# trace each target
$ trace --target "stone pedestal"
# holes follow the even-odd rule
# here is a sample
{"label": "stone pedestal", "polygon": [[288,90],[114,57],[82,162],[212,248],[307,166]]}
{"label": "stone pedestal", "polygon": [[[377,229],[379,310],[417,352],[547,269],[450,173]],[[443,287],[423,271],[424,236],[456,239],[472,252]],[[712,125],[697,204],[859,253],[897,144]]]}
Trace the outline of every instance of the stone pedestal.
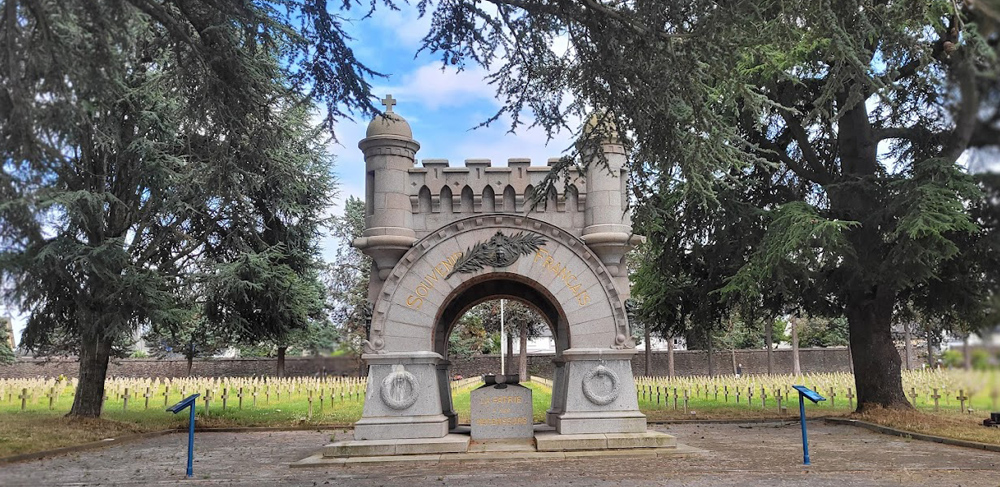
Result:
{"label": "stone pedestal", "polygon": [[553,399],[553,404],[562,404],[562,411],[555,415],[555,430],[561,434],[615,433],[642,433],[646,431],[646,418],[639,410],[631,366],[631,357],[636,353],[636,349],[568,349],[562,355],[565,362],[562,381],[552,391],[560,397]]}
{"label": "stone pedestal", "polygon": [[471,437],[473,441],[505,439],[531,439],[534,433],[531,389],[517,384],[494,384],[481,387],[471,392]]}
{"label": "stone pedestal", "polygon": [[399,353],[366,354],[362,357],[369,365],[368,384],[362,418],[355,425],[355,440],[366,440],[430,438],[441,438],[448,434],[449,418],[442,413],[442,395],[439,389],[439,365],[445,360],[437,353],[422,351]]}

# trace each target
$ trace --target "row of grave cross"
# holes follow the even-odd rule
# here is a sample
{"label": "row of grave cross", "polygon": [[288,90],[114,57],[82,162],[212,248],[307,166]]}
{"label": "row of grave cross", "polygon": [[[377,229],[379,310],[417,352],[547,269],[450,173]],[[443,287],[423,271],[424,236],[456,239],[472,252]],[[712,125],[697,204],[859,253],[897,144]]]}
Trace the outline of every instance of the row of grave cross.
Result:
{"label": "row of grave cross", "polygon": [[[339,398],[341,402],[349,400],[360,400],[361,396],[360,389],[353,389],[349,391],[331,389],[328,396],[324,387],[317,390],[307,389],[307,401],[308,405],[307,418],[311,419],[313,412],[313,402],[318,399],[319,405],[319,412],[322,413],[325,399],[328,397],[331,405],[337,400],[339,391]],[[212,389],[207,389],[200,399],[204,402],[203,414],[210,414],[212,399],[218,397],[221,401],[221,409],[226,412],[230,396],[228,388],[224,388],[218,396]],[[237,406],[239,410],[243,409],[244,397],[251,397],[251,407],[256,407],[259,392],[256,387],[251,391],[244,392],[244,388],[239,387],[236,394],[237,400]],[[269,404],[271,392],[268,387],[263,392],[265,404]],[[280,390],[275,391],[276,400],[280,400]],[[182,391],[181,397],[185,397]]]}
{"label": "row of grave cross", "polygon": [[[50,386],[45,393],[38,387],[22,387],[15,397],[16,388],[8,387],[0,393],[0,399],[5,399],[9,403],[19,400],[22,411],[27,409],[29,404],[35,404],[40,396],[48,397],[48,410],[54,410],[56,402],[65,391],[63,387]],[[332,403],[339,398],[341,402],[350,400],[355,401],[361,399],[363,388],[359,386],[341,387],[331,386],[327,395],[327,387],[313,388],[304,388],[309,406],[309,412],[311,417],[313,397],[318,397],[321,411],[326,397]],[[133,400],[143,399],[143,409],[149,408],[151,398],[155,396],[151,387],[145,387],[143,392],[125,386],[120,393],[107,389],[102,398],[105,403],[111,397],[121,401],[123,411],[128,411]],[[270,386],[264,386],[260,391],[256,385],[252,390],[241,387],[236,388],[237,406],[242,411],[245,396],[251,398],[251,407],[257,407],[257,397],[263,393],[265,404],[269,404],[272,391],[277,401],[281,399],[282,387],[276,387],[273,392]],[[222,400],[222,410],[228,409],[229,387],[223,387],[218,395]],[[163,396],[163,406],[169,405],[172,392],[168,383],[159,394]],[[209,387],[203,397],[209,401],[217,394]],[[187,396],[187,390],[183,387],[175,389],[181,399]],[[287,388],[283,390],[289,397],[295,392],[295,388]]]}
{"label": "row of grave cross", "polygon": [[[234,389],[238,408],[243,409],[244,398],[249,397],[253,408],[257,406],[258,397],[263,394],[265,404],[269,404],[272,393],[278,401],[283,394],[290,396],[297,393],[306,393],[310,409],[314,398],[319,398],[321,409],[324,400],[360,400],[364,385],[361,381],[332,382],[324,386],[322,381],[307,381],[291,381],[274,385],[232,386],[220,383],[215,387],[207,389],[204,400],[219,397],[224,410],[229,408],[230,388]],[[667,405],[672,399],[673,408],[687,410],[691,397],[719,398],[728,403],[731,397],[739,404],[744,403],[751,405],[757,396],[762,407],[766,408],[769,397],[773,398],[780,412],[783,401],[787,401],[791,394],[787,387],[779,387],[769,396],[766,388],[741,387],[695,385],[693,397],[689,389],[647,384],[637,386],[637,392],[643,400]],[[36,404],[41,397],[47,397],[49,410],[54,409],[57,401],[63,394],[72,393],[76,384],[75,380],[62,381],[46,380],[18,380],[0,384],[0,399],[9,403],[20,402],[20,409],[25,410],[29,404]],[[169,404],[172,392],[179,392],[179,398],[185,397],[189,391],[201,389],[197,386],[181,379],[176,382],[158,381],[162,384],[162,392],[154,393],[152,387],[108,387],[103,400],[108,401],[109,396],[121,401],[123,410],[128,410],[137,401],[141,400],[143,409],[148,409],[151,398],[161,394],[165,405]],[[915,388],[910,388],[907,394],[915,405],[922,396],[932,401],[935,412],[942,409],[941,400],[947,397],[937,388],[931,389],[930,394],[921,396]],[[960,389],[955,397],[961,412],[973,412],[968,406],[972,394],[967,394],[965,389]],[[988,392],[994,409],[998,409],[1000,390],[993,388]],[[831,386],[827,394],[830,406],[835,408],[838,395]],[[848,402],[849,407],[853,409],[855,396],[850,387],[843,396]],[[232,382],[250,384],[252,380]],[[142,381],[129,382],[136,385]],[[30,383],[31,387],[21,385]]]}
{"label": "row of grave cross", "polygon": [[[672,396],[674,410],[679,410],[678,403],[682,399],[683,409],[687,414],[691,396],[689,389],[683,389],[679,392],[677,387],[670,388],[665,386],[648,384],[637,386],[637,393],[643,401],[648,401],[657,405],[663,404],[668,406]],[[725,403],[729,402],[730,397],[734,397],[736,404],[740,404],[743,397],[747,405],[752,405],[755,392],[754,387],[748,386],[745,390],[737,387],[730,389],[728,385],[724,385],[721,389],[716,385],[711,389],[706,384],[703,389],[705,400],[712,396],[715,402],[719,401],[720,391]],[[783,394],[782,388],[776,388],[772,396],[776,402],[777,409],[783,412],[782,402],[787,400],[792,394],[786,386]],[[955,399],[959,402],[959,411],[973,413],[972,408],[966,408],[966,402],[971,399],[966,393],[964,389],[960,389]],[[933,401],[935,411],[940,411],[940,396],[938,388],[933,388],[930,397]],[[758,395],[762,409],[766,408],[768,396],[766,387],[761,386]],[[836,407],[836,400],[838,396],[834,387],[829,387],[827,395],[830,407]],[[850,387],[843,396],[847,399],[849,408],[853,410],[855,395]],[[1000,392],[996,389],[991,389],[990,396],[994,409],[997,409]],[[910,396],[915,405],[919,396],[915,388],[911,388]],[[695,397],[699,397],[702,389],[699,385],[695,387]],[[820,391],[817,386],[813,390]]]}

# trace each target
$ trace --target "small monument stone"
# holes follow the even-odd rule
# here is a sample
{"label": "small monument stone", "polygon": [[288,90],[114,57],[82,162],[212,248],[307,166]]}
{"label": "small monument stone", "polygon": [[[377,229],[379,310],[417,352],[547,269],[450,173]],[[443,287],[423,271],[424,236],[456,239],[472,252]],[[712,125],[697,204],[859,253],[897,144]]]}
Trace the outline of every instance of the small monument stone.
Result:
{"label": "small monument stone", "polygon": [[487,380],[487,384],[471,392],[471,440],[520,439],[533,437],[532,390],[516,383],[504,383],[503,376],[498,376],[495,381]]}

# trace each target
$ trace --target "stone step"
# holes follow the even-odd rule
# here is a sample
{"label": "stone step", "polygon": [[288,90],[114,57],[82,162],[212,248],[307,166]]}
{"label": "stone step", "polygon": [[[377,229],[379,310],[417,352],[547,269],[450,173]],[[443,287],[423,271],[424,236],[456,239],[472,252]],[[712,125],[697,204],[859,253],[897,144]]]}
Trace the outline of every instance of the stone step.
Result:
{"label": "stone step", "polygon": [[538,433],[535,437],[537,451],[570,451],[645,448],[675,448],[677,444],[675,437],[664,433],[653,431],[648,431],[641,433],[634,433],[560,434],[553,432]]}
{"label": "stone step", "polygon": [[707,451],[685,445],[679,444],[675,447],[667,448],[653,448],[601,450],[561,451],[543,452],[511,451],[468,453],[451,453],[427,455],[402,455],[359,457],[326,457],[316,454],[289,465],[293,468],[316,467],[328,468],[333,466],[395,464],[419,464],[423,466],[456,463],[479,463],[525,461],[552,461],[601,457],[648,458],[674,458],[704,453]]}
{"label": "stone step", "polygon": [[390,440],[352,440],[335,442],[324,446],[323,456],[327,458],[399,455],[419,455],[449,453],[463,453],[468,451],[470,439],[468,435],[449,434],[441,438],[396,439]]}
{"label": "stone step", "polygon": [[491,440],[472,440],[469,445],[469,452],[491,452],[514,451],[528,451],[532,452],[536,451],[534,438],[528,438],[526,439],[513,439]]}

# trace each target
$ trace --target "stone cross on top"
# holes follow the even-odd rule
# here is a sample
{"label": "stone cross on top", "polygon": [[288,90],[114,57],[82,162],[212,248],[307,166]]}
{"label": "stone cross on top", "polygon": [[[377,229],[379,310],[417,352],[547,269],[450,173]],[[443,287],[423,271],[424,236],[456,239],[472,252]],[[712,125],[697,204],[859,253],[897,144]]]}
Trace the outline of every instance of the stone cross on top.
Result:
{"label": "stone cross on top", "polygon": [[397,102],[392,96],[391,94],[387,94],[385,99],[381,100],[382,104],[386,107],[386,113],[393,113],[393,107]]}

